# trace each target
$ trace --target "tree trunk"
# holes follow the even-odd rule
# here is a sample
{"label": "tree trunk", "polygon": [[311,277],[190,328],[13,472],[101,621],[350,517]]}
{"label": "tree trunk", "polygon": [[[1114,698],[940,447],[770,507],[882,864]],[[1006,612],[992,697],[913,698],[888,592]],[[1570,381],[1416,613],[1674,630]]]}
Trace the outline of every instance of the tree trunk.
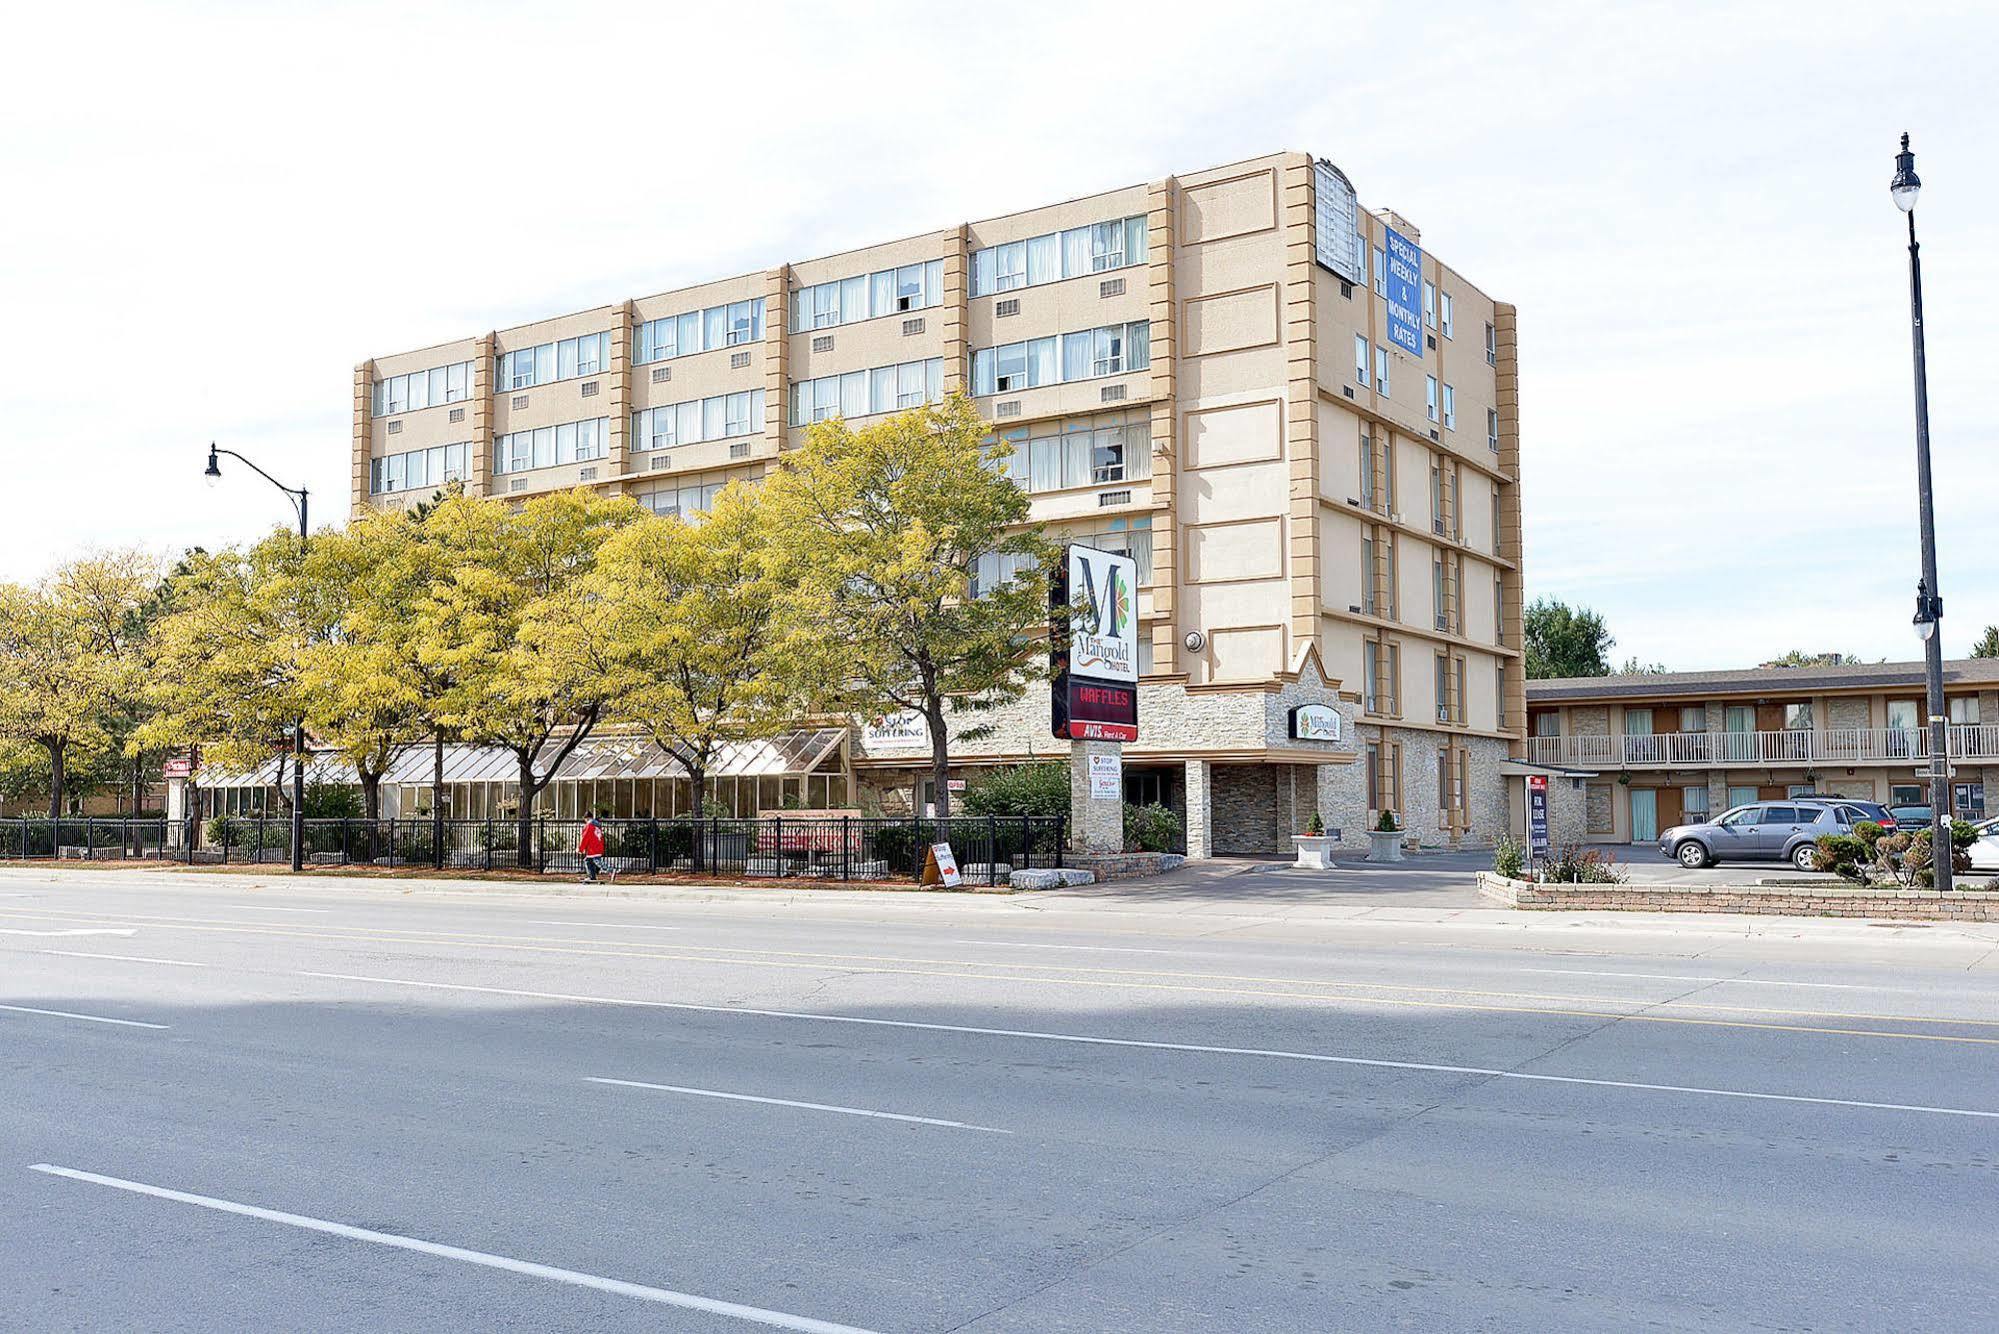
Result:
{"label": "tree trunk", "polygon": [[444,734],[439,728],[435,733],[434,752],[432,815],[433,845],[433,865],[440,870],[444,864],[444,817],[443,808],[444,782]]}
{"label": "tree trunk", "polygon": [[534,781],[532,754],[517,753],[519,806],[517,816],[517,849],[516,866],[521,869],[532,869],[535,860],[531,846],[533,839],[533,806],[541,786]]}
{"label": "tree trunk", "polygon": [[926,716],[931,736],[931,758],[932,778],[936,796],[935,812],[938,817],[948,817],[951,812],[948,784],[949,757],[948,750],[948,737],[945,726],[941,699],[926,701]]}
{"label": "tree trunk", "polygon": [[61,817],[65,791],[66,771],[65,767],[66,747],[62,742],[49,741],[44,743],[50,759],[50,803],[49,810],[52,827],[52,838],[59,844],[59,837],[56,833],[54,827]]}
{"label": "tree trunk", "polygon": [[382,774],[363,771],[359,775],[364,811],[364,819],[372,826],[380,819],[380,787],[382,779]]}
{"label": "tree trunk", "polygon": [[704,791],[707,773],[705,765],[694,759],[683,757],[683,763],[689,772],[692,812],[694,818],[691,857],[694,871],[698,873],[713,869],[707,865],[707,841],[700,821],[705,815]]}

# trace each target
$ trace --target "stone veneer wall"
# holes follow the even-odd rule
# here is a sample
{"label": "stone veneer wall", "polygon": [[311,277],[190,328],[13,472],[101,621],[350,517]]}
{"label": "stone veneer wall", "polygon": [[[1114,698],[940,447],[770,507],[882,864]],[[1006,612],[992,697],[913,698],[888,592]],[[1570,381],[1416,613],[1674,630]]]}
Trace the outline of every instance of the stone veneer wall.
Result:
{"label": "stone veneer wall", "polygon": [[[1366,724],[1359,728],[1356,746],[1363,754],[1361,762],[1346,766],[1321,766],[1319,785],[1319,809],[1327,828],[1341,831],[1341,848],[1366,848],[1368,831],[1373,822],[1367,803],[1366,744],[1375,741],[1402,744],[1404,769],[1402,780],[1404,829],[1423,847],[1449,846],[1450,838],[1437,807],[1438,751],[1446,734],[1439,732]],[[1460,739],[1470,756],[1467,795],[1469,827],[1460,845],[1490,846],[1511,824],[1506,784],[1499,769],[1510,758],[1508,742],[1496,738],[1466,737]]]}
{"label": "stone veneer wall", "polygon": [[1827,726],[1835,728],[1867,728],[1870,724],[1869,701],[1867,697],[1833,696],[1827,702]]}

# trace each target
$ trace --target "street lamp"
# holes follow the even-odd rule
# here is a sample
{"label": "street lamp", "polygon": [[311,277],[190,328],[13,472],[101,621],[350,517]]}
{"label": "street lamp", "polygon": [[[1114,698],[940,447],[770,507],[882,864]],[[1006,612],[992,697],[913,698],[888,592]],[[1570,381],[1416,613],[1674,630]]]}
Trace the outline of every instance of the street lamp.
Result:
{"label": "street lamp", "polygon": [[[222,477],[218,459],[223,455],[236,459],[286,495],[297,512],[302,555],[308,539],[308,488],[288,488],[242,455],[232,450],[220,450],[212,441],[203,478],[210,487],[217,485]],[[297,720],[294,731],[293,794],[291,828],[291,869],[296,873],[303,868],[303,807],[304,791],[303,768],[306,750],[305,722],[302,717]]]}
{"label": "street lamp", "polygon": [[1941,620],[1942,608],[1937,575],[1919,249],[1916,237],[1914,209],[1921,186],[1907,132],[1903,134],[1890,188],[1893,204],[1907,216],[1916,412],[1916,434],[1922,565],[1914,622],[1925,645],[1927,721],[1929,733],[1933,882],[1940,891],[1948,892],[1952,886],[1948,729],[1943,696]]}

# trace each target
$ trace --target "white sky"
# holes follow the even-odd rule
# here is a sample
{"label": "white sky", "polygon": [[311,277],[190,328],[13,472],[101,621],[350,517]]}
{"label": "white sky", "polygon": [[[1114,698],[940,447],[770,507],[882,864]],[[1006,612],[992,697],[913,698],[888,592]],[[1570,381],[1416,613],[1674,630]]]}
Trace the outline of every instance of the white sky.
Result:
{"label": "white sky", "polygon": [[[1370,207],[1394,207],[1421,228],[1425,245],[1521,314],[1528,588],[1602,610],[1626,653],[1679,668],[1747,666],[1792,647],[1909,659],[1917,542],[1905,247],[1886,187],[1903,128],[1918,150],[1947,650],[1958,655],[1999,612],[1992,529],[1999,512],[1999,434],[1985,396],[1999,352],[1999,183],[1998,12],[1980,5],[1285,5],[913,4],[47,5],[9,4],[0,78],[0,381],[0,577],[27,578],[83,546],[141,544],[165,553],[248,537],[284,516],[283,498],[239,470],[212,492],[198,480],[210,438],[313,490],[316,520],[345,518],[352,365],[388,352],[1280,149],[1307,150],[1338,162]],[[1132,23],[1177,8],[1177,32],[1161,43]]]}

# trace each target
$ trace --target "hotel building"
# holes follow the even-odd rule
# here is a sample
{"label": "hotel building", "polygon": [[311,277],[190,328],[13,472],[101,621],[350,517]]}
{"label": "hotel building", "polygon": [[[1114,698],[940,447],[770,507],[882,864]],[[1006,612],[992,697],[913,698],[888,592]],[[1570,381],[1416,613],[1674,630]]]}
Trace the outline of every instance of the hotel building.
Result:
{"label": "hotel building", "polygon": [[[1141,572],[1141,740],[1124,747],[1127,795],[1181,810],[1191,854],[1276,851],[1318,811],[1353,844],[1385,809],[1425,844],[1489,839],[1509,822],[1502,773],[1517,773],[1525,741],[1516,315],[1433,255],[1410,220],[1363,208],[1338,169],[1305,153],[1282,153],[1128,187],[363,361],[353,380],[352,495],[354,507],[412,504],[455,480],[474,494],[519,499],[580,484],[631,496],[660,515],[692,516],[727,482],[761,480],[812,423],[836,416],[858,423],[963,390],[1014,450],[1008,465],[1053,536],[1131,553]],[[894,808],[926,802],[925,738],[897,720],[854,728],[840,752],[853,799]],[[1010,711],[992,736],[953,748],[964,767],[1068,754],[1050,734],[1045,686]],[[1333,703],[1346,722],[1337,741],[1292,737],[1288,711],[1299,703]],[[643,799],[669,815],[673,798],[656,786]]]}

